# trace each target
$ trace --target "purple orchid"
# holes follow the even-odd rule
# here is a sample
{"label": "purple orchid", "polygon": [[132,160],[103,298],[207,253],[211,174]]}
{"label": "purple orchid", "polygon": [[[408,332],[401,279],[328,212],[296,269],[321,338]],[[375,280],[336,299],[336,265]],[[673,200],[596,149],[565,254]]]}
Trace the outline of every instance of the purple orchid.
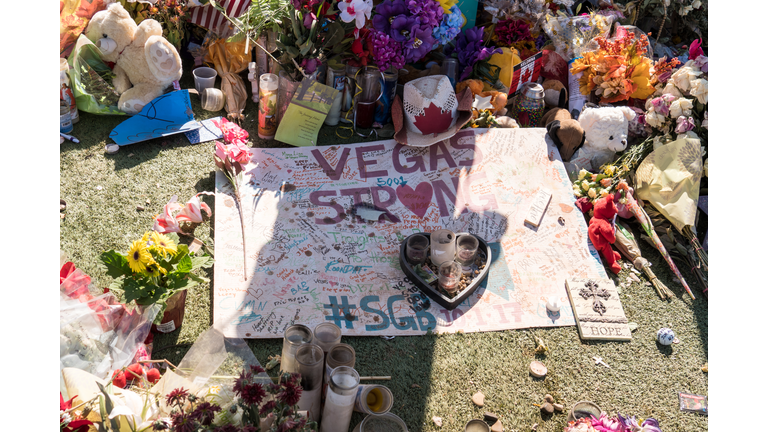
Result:
{"label": "purple orchid", "polygon": [[432,35],[432,27],[428,27],[416,25],[412,28],[408,42],[404,43],[405,51],[405,58],[406,62],[414,62],[421,59],[432,49],[436,42]]}
{"label": "purple orchid", "polygon": [[420,18],[423,25],[433,28],[440,25],[443,14],[442,6],[437,1],[431,0],[408,0],[407,6],[412,15]]}
{"label": "purple orchid", "polygon": [[419,23],[418,18],[404,15],[397,15],[391,22],[391,28],[389,34],[395,41],[404,43],[411,39],[411,32],[416,25],[417,28]]}
{"label": "purple orchid", "polygon": [[382,33],[390,34],[392,21],[399,16],[405,16],[408,10],[404,0],[385,0],[376,7],[375,12],[376,14],[373,18],[373,25],[374,29]]}

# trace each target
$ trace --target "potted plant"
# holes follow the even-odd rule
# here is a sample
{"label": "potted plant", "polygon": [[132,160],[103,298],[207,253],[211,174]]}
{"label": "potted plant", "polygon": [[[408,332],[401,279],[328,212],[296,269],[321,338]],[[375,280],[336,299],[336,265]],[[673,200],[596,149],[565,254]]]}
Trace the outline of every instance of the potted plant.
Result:
{"label": "potted plant", "polygon": [[182,322],[187,289],[201,282],[208,282],[208,279],[194,273],[196,269],[212,267],[214,260],[207,254],[197,255],[189,250],[187,245],[178,243],[178,237],[175,233],[163,234],[153,230],[145,233],[142,238],[132,243],[127,253],[122,254],[112,250],[101,253],[100,258],[106,268],[108,275],[115,278],[109,288],[123,290],[126,303],[133,301],[138,305],[144,306],[156,303],[161,304],[162,308],[153,325],[152,330],[167,333],[174,331]]}

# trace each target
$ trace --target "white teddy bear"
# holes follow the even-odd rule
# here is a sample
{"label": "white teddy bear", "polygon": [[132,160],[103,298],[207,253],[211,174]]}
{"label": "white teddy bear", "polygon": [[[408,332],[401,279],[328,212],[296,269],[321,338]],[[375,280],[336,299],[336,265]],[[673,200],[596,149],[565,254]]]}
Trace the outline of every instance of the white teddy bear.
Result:
{"label": "white teddy bear", "polygon": [[621,107],[610,107],[586,108],[580,115],[578,120],[585,133],[585,144],[576,151],[569,164],[574,165],[567,170],[577,172],[582,169],[595,172],[603,164],[614,161],[616,152],[626,150],[629,122],[636,117],[636,113],[627,106]]}

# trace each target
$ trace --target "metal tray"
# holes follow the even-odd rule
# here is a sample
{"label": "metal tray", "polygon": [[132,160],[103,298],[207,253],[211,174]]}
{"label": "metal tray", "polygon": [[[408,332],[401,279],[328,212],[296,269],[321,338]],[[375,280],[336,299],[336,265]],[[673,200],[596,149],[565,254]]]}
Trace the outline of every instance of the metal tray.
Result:
{"label": "metal tray", "polygon": [[[453,310],[475,291],[482,283],[488,275],[492,259],[491,250],[485,240],[478,236],[473,234],[479,241],[478,255],[485,255],[485,267],[474,278],[470,285],[453,298],[449,298],[444,295],[436,288],[437,282],[434,282],[435,286],[433,286],[427,282],[414,271],[412,265],[406,261],[406,244],[409,237],[404,240],[401,244],[399,260],[401,268],[410,281],[421,291],[443,307],[449,310]],[[421,234],[430,237],[431,233],[415,233],[410,236]],[[456,233],[457,237],[462,234],[467,233]]]}

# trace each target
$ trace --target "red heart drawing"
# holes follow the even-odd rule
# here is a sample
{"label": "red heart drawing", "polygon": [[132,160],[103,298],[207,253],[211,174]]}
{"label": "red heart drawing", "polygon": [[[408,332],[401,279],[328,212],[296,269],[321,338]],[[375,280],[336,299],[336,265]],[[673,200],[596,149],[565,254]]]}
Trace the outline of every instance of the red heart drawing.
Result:
{"label": "red heart drawing", "polygon": [[406,207],[419,217],[423,219],[427,211],[432,200],[433,190],[432,185],[428,182],[422,182],[416,186],[415,190],[407,185],[402,185],[397,188],[396,191],[398,198]]}

